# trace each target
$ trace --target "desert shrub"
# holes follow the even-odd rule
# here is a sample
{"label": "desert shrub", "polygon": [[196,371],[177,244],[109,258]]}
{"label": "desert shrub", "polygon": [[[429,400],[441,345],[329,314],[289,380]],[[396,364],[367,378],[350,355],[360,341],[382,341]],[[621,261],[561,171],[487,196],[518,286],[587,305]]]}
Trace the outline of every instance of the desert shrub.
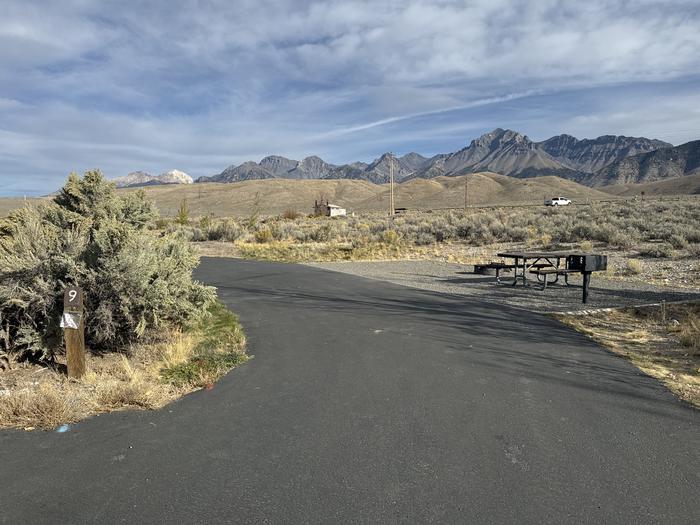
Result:
{"label": "desert shrub", "polygon": [[435,236],[429,233],[425,232],[418,232],[414,237],[414,244],[418,246],[422,246],[434,244],[436,240]]}
{"label": "desert shrub", "polygon": [[508,232],[507,240],[518,242],[522,242],[527,240],[529,235],[528,229],[524,227],[512,227]]}
{"label": "desert shrub", "polygon": [[319,226],[315,228],[309,233],[309,237],[311,241],[318,242],[327,242],[331,239],[333,232],[333,226],[328,223]]}
{"label": "desert shrub", "polygon": [[551,246],[552,242],[552,236],[548,233],[542,233],[536,241],[537,243],[538,244],[544,247],[548,247]]}
{"label": "desert shrub", "polygon": [[632,247],[634,243],[634,239],[631,235],[620,232],[615,232],[608,240],[608,244],[611,246],[620,248],[625,249]]}
{"label": "desert shrub", "polygon": [[261,244],[270,242],[274,240],[273,234],[270,228],[266,226],[263,226],[255,232],[254,237],[256,242]]}
{"label": "desert shrub", "polygon": [[197,227],[191,229],[191,241],[198,242],[206,241],[207,240],[207,236],[205,232],[201,229]]}
{"label": "desert shrub", "polygon": [[227,241],[232,242],[240,238],[243,233],[243,229],[237,222],[232,219],[227,219],[229,220],[222,221],[211,227],[207,231],[207,239],[215,241]]}
{"label": "desert shrub", "polygon": [[211,228],[212,224],[212,217],[207,215],[200,218],[199,223],[199,227],[205,232]]}
{"label": "desert shrub", "polygon": [[301,215],[298,211],[290,209],[288,209],[283,212],[282,217],[284,219],[289,220],[293,220],[298,219]]}
{"label": "desert shrub", "polygon": [[669,244],[675,249],[683,249],[688,246],[688,242],[684,236],[676,233],[670,236],[668,240]]}
{"label": "desert shrub", "polygon": [[679,329],[679,341],[684,346],[696,350],[700,350],[700,322],[696,316],[689,315],[685,320],[681,322]]}
{"label": "desert shrub", "polygon": [[688,227],[685,232],[685,238],[688,243],[700,243],[700,217],[698,217],[695,222],[694,227]]}
{"label": "desert shrub", "polygon": [[116,350],[166,324],[180,324],[198,315],[215,296],[214,289],[192,281],[192,271],[198,263],[198,257],[188,245],[174,235],[160,236],[149,231],[146,226],[155,216],[155,208],[140,193],[125,198],[117,195],[113,184],[106,182],[98,171],[91,171],[81,178],[73,174],[52,203],[34,208],[26,207],[13,213],[0,224],[0,348],[23,357],[47,358],[61,348],[62,334],[59,324],[62,307],[62,295],[66,285],[77,284],[85,290],[85,333],[87,345],[94,349]]}
{"label": "desert shrub", "polygon": [[398,233],[394,230],[387,230],[382,233],[381,238],[382,242],[386,244],[393,245],[397,244],[399,241],[399,237]]}
{"label": "desert shrub", "polygon": [[606,244],[610,244],[615,238],[619,233],[618,228],[614,225],[608,222],[597,225],[599,226],[595,227],[592,233],[591,240],[596,240],[602,242]]}
{"label": "desert shrub", "polygon": [[195,229],[191,227],[187,226],[173,226],[172,228],[168,228],[167,233],[177,239],[187,242],[195,240]]}
{"label": "desert shrub", "polygon": [[625,264],[624,273],[631,275],[637,275],[641,273],[643,269],[643,265],[639,260],[635,259],[627,259]]}
{"label": "desert shrub", "polygon": [[290,237],[290,234],[293,230],[293,222],[274,221],[269,224],[269,228],[272,234],[273,240],[281,241],[286,239]]}
{"label": "desert shrub", "polygon": [[648,246],[639,251],[640,255],[647,257],[656,258],[663,258],[670,257],[673,252],[673,247],[668,243],[664,242]]}

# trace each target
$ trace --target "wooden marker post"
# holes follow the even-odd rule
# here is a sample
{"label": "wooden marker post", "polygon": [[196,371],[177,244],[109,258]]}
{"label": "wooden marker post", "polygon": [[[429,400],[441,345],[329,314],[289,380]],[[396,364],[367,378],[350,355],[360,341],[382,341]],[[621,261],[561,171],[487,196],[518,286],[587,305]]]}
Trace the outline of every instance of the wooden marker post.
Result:
{"label": "wooden marker post", "polygon": [[66,344],[67,364],[68,377],[78,378],[82,377],[86,371],[83,308],[83,292],[78,286],[71,286],[66,289],[64,293],[64,311],[61,325],[64,329],[64,336]]}

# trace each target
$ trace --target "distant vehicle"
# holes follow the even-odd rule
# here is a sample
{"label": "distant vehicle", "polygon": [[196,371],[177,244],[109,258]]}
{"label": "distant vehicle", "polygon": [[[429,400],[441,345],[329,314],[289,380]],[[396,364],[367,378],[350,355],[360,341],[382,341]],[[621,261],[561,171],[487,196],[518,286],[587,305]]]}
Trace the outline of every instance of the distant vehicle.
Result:
{"label": "distant vehicle", "polygon": [[556,197],[549,199],[545,200],[544,204],[548,206],[564,206],[569,205],[571,204],[571,200],[564,197]]}

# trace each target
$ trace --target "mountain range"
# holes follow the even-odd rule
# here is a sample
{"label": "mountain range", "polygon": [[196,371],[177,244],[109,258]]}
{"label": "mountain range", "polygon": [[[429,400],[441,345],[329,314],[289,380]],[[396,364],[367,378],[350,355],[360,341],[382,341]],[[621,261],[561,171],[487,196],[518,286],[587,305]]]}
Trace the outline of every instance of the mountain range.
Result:
{"label": "mountain range", "polygon": [[[469,145],[453,153],[439,154],[429,158],[414,152],[394,158],[394,174],[396,182],[404,182],[416,179],[430,179],[440,176],[458,176],[470,173],[489,172],[520,178],[554,175],[590,186],[656,181],[697,173],[700,168],[700,140],[677,146],[655,139],[609,135],[580,140],[570,135],[558,135],[540,142],[531,141],[527,136],[512,130],[498,128],[471,141]],[[340,165],[331,164],[316,156],[307,157],[299,161],[275,155],[263,158],[260,162],[248,161],[238,165],[231,165],[216,175],[199,177],[195,182],[236,182],[267,179],[339,179],[362,180],[381,185],[389,181],[392,156],[386,152],[371,163],[357,162]],[[161,183],[151,179],[138,185]]]}
{"label": "mountain range", "polygon": [[663,148],[645,153],[627,157],[583,178],[580,182],[587,185],[633,184],[659,181],[686,176],[700,175],[700,140],[686,143],[677,147]]}

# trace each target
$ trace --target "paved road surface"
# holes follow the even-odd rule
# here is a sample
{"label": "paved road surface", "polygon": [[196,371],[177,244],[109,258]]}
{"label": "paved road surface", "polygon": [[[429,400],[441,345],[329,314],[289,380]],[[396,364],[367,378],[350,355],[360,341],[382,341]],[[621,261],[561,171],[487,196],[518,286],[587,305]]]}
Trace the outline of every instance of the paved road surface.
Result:
{"label": "paved road surface", "polygon": [[205,259],[197,276],[219,287],[220,297],[243,317],[254,359],[228,375],[213,390],[197,392],[159,412],[123,412],[94,418],[74,426],[69,433],[0,432],[0,521],[7,523],[397,523],[700,523],[700,413],[682,404],[655,382],[583,337],[537,315],[466,299],[301,266]]}

